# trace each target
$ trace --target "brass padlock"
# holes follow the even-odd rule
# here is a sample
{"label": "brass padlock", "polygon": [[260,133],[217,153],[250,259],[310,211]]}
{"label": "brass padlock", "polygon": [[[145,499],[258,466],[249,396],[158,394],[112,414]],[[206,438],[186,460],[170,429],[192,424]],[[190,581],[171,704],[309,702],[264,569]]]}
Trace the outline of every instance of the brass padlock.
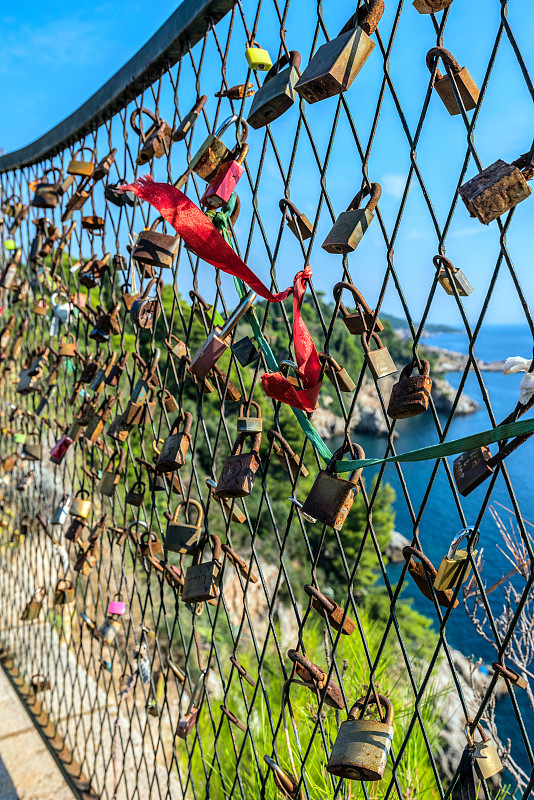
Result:
{"label": "brass padlock", "polygon": [[487,780],[503,770],[503,766],[496,750],[493,740],[489,738],[479,722],[477,728],[482,738],[482,742],[474,742],[474,735],[471,731],[472,726],[468,723],[465,727],[465,732],[468,743],[467,748],[473,752],[474,760],[473,762],[476,773],[481,780]]}
{"label": "brass padlock", "polygon": [[438,270],[438,280],[448,295],[454,295],[453,285],[456,289],[458,296],[469,296],[474,289],[461,269],[455,267],[444,255],[436,255],[433,259],[433,264]]}
{"label": "brass padlock", "polygon": [[534,174],[533,169],[529,162],[528,154],[524,154],[510,164],[499,159],[477,175],[459,187],[458,192],[464,203],[471,217],[476,217],[482,224],[487,224],[513,208],[531,194],[531,190],[526,181],[531,179]]}
{"label": "brass padlock", "polygon": [[[460,582],[465,582],[470,574],[471,566],[467,549],[457,550],[460,542],[470,537],[474,532],[474,528],[469,527],[460,531],[451,543],[447,554],[442,560],[433,584],[436,590],[454,589]],[[472,538],[470,543],[471,547],[476,548],[479,536],[477,532]],[[473,559],[475,559],[477,552],[475,548],[471,554]]]}
{"label": "brass padlock", "polygon": [[[360,291],[351,283],[343,281],[337,283],[333,288],[333,297],[341,312],[343,321],[349,332],[353,335],[362,335],[365,331],[373,330],[378,333],[383,330],[383,326],[379,318],[375,315],[375,311],[371,310]],[[350,313],[340,299],[344,289],[350,291],[355,301],[356,307],[356,312]]]}
{"label": "brass padlock", "polygon": [[73,582],[69,579],[60,579],[56,585],[54,597],[54,603],[58,605],[62,605],[70,603],[74,601],[74,597],[75,591]]}
{"label": "brass padlock", "polygon": [[[161,452],[155,465],[156,472],[172,472],[184,466],[186,457],[191,441],[191,429],[193,418],[191,412],[186,412],[177,416],[174,422],[169,435],[165,440]],[[182,420],[184,428],[182,432],[178,431]]]}
{"label": "brass padlock", "polygon": [[210,534],[210,539],[213,545],[213,559],[208,562],[200,563],[204,542],[197,545],[192,565],[187,568],[184,583],[181,594],[181,599],[186,603],[202,602],[217,598],[219,593],[218,587],[221,573],[221,543],[218,536]]}
{"label": "brass padlock", "polygon": [[269,756],[264,754],[264,761],[268,766],[272,772],[275,785],[286,800],[304,800],[304,793],[301,788],[297,794],[297,787],[299,783],[298,779],[287,770],[283,769]]}
{"label": "brass padlock", "polygon": [[359,11],[350,18],[337,37],[321,46],[315,54],[295,86],[295,90],[310,104],[344,92],[349,88],[376,45],[369,37],[373,34],[384,11],[384,0],[369,0],[368,9],[362,5]]}
{"label": "brass padlock", "polygon": [[252,307],[257,295],[251,290],[228,319],[223,327],[216,325],[211,332],[206,340],[197,351],[193,357],[189,369],[190,373],[201,380],[205,378],[230,345],[232,333],[241,320]]}
{"label": "brass padlock", "polygon": [[58,348],[58,355],[64,357],[73,357],[77,355],[77,345],[75,335],[69,332],[61,341]]}
{"label": "brass padlock", "polygon": [[[40,442],[39,434],[37,432],[29,433],[24,443],[21,454],[21,458],[33,461],[41,460],[42,454],[42,446]],[[37,443],[30,443],[27,439],[31,437],[35,439]]]}
{"label": "brass padlock", "polygon": [[161,215],[152,223],[151,227],[142,231],[139,235],[136,243],[132,251],[132,258],[138,262],[145,265],[156,268],[171,268],[179,249],[180,238],[177,234],[173,235],[158,232],[156,229],[160,223],[165,227],[165,220]]}
{"label": "brass padlock", "polygon": [[[476,107],[479,97],[479,90],[466,68],[461,68],[452,54],[443,47],[434,47],[429,50],[426,56],[426,63],[431,75],[436,69],[434,87],[451,116],[461,114],[461,108],[457,101],[453,85],[453,80],[466,112]],[[450,71],[450,75],[443,76],[437,66],[440,57]]]}
{"label": "brass padlock", "polygon": [[[354,251],[374,218],[374,212],[381,194],[381,186],[377,183],[372,183],[370,189],[366,186],[354,197],[346,211],[340,214],[321,246],[326,251],[333,254],[346,254]],[[370,194],[370,198],[364,209],[359,208],[362,201],[366,194]]]}
{"label": "brass padlock", "polygon": [[302,683],[316,693],[322,693],[324,690],[324,703],[329,706],[338,709],[342,709],[345,707],[342,693],[339,687],[332,678],[327,679],[327,673],[300,653],[293,649],[287,650],[287,655],[296,666],[296,672]]}
{"label": "brass padlock", "polygon": [[187,345],[183,342],[174,334],[170,334],[165,340],[165,344],[170,354],[174,355],[177,359],[181,359],[183,355],[187,355],[188,351]]}
{"label": "brass padlock", "polygon": [[[160,120],[149,110],[144,107],[133,110],[130,119],[130,124],[135,133],[139,136],[142,145],[136,161],[137,165],[143,165],[155,157],[159,159],[164,155],[169,153],[172,136],[172,129],[164,120]],[[143,113],[151,119],[152,123],[148,130],[145,134],[136,122],[137,118],[141,119]]]}
{"label": "brass padlock", "polygon": [[[365,332],[361,337],[361,340],[365,355],[366,360],[375,381],[398,371],[387,348],[383,346],[378,334]],[[371,337],[378,346],[373,352],[370,348],[370,343]]]}
{"label": "brass padlock", "polygon": [[33,621],[39,617],[44,600],[46,596],[46,591],[44,587],[38,587],[34,592],[30,600],[27,604],[22,613],[21,618],[22,621]]}
{"label": "brass padlock", "polygon": [[296,98],[295,86],[300,76],[301,55],[297,50],[289,51],[289,56],[285,54],[269,69],[262,86],[255,94],[247,120],[253,129],[258,129],[276,120],[292,106]]}
{"label": "brass padlock", "polygon": [[393,419],[408,419],[425,412],[428,408],[430,400],[432,385],[432,381],[429,376],[430,366],[428,361],[420,359],[419,375],[410,375],[415,366],[413,362],[405,366],[401,372],[399,381],[392,388],[387,411],[388,416]]}
{"label": "brass padlock", "polygon": [[[34,196],[31,202],[31,206],[39,208],[56,208],[62,193],[61,182],[61,173],[59,169],[55,167],[51,167],[45,171],[41,180],[36,186]],[[45,179],[51,172],[54,176],[55,182],[50,183]]]}
{"label": "brass padlock", "polygon": [[[256,401],[250,401],[249,407],[245,413],[246,404],[240,405],[237,421],[237,429],[238,433],[256,433],[262,431],[262,424],[261,407]],[[256,411],[256,417],[249,416],[253,406]]]}
{"label": "brass padlock", "polygon": [[[232,159],[233,154],[219,138],[233,123],[237,123],[239,119],[237,115],[233,115],[225,120],[217,130],[215,134],[210,134],[205,140],[195,155],[194,155],[189,163],[189,169],[207,182],[211,181],[219,167],[226,161]],[[246,136],[246,130],[243,124],[243,134],[236,133],[239,147],[245,142]]]}
{"label": "brass padlock", "polygon": [[146,484],[142,481],[136,481],[133,485],[131,489],[125,494],[125,502],[130,505],[136,507],[140,507],[143,502],[146,489]]}
{"label": "brass padlock", "polygon": [[284,198],[279,201],[279,207],[284,216],[284,221],[287,220],[287,225],[290,231],[298,238],[305,240],[311,238],[313,231],[313,225],[309,220],[296,206],[291,200]]}
{"label": "brass padlock", "polygon": [[69,511],[72,516],[82,519],[87,519],[91,509],[91,501],[89,492],[85,489],[80,489],[72,500],[71,502]]}
{"label": "brass padlock", "polygon": [[[203,510],[201,505],[197,500],[190,498],[191,499],[181,501],[176,507],[174,513],[170,518],[167,526],[164,544],[165,550],[185,554],[193,554],[196,550],[200,537],[203,519]],[[189,517],[189,510],[191,506],[196,510],[196,521],[193,525],[187,521]],[[186,521],[183,523],[179,521],[180,512],[184,509],[184,516]]]}
{"label": "brass padlock", "polygon": [[277,430],[270,430],[267,434],[268,440],[272,445],[275,456],[285,471],[290,475],[293,483],[299,475],[306,477],[309,473],[304,464],[300,465],[300,459],[290,446],[283,436]]}
{"label": "brass padlock", "polygon": [[482,446],[462,453],[453,461],[453,472],[454,478],[458,491],[462,496],[466,496],[477,487],[494,472],[493,466],[488,463],[492,458],[490,450],[488,446]]}
{"label": "brass padlock", "polygon": [[[123,450],[119,453],[114,453],[109,460],[106,469],[103,473],[97,486],[97,492],[108,497],[112,497],[123,473],[126,455],[126,450]],[[120,461],[116,464],[117,455]]]}
{"label": "brass padlock", "polygon": [[69,199],[61,216],[61,221],[65,222],[71,219],[74,212],[82,209],[88,199],[92,195],[89,191],[78,189],[74,193]]}
{"label": "brass padlock", "polygon": [[204,691],[204,683],[207,672],[205,668],[200,674],[193,689],[185,715],[180,718],[176,731],[176,735],[180,738],[185,739],[193,729],[197,722],[201,703]]}
{"label": "brass padlock", "polygon": [[359,491],[358,483],[363,469],[353,472],[348,480],[337,477],[334,473],[336,462],[350,449],[353,453],[355,459],[365,459],[365,454],[361,445],[344,443],[334,454],[325,470],[320,470],[310,491],[302,506],[302,512],[312,518],[336,530],[341,530],[354,501],[356,495]]}
{"label": "brass padlock", "polygon": [[[342,723],[335,741],[326,767],[327,771],[336,776],[352,780],[369,781],[378,781],[383,777],[394,734],[393,722],[394,718],[394,710],[391,701],[383,695],[378,695],[378,699],[385,708],[384,721],[364,720],[365,707],[378,701],[372,696],[367,702],[363,696],[351,707],[346,721]],[[357,709],[361,711],[359,719],[355,717]]]}
{"label": "brass padlock", "polygon": [[105,227],[105,219],[94,214],[93,215],[83,216],[82,215],[81,222],[82,229],[88,230],[94,233],[102,232]]}
{"label": "brass padlock", "polygon": [[215,364],[211,371],[210,375],[214,380],[220,392],[222,402],[228,401],[239,402],[241,401],[241,394],[237,387],[228,377],[228,375]]}
{"label": "brass padlock", "polygon": [[452,4],[453,0],[413,0],[412,6],[421,14],[436,13],[447,8]]}
{"label": "brass padlock", "polygon": [[229,499],[248,496],[253,488],[257,472],[261,462],[259,451],[261,443],[261,433],[254,434],[252,438],[251,453],[241,453],[248,434],[241,433],[237,437],[230,456],[225,461],[215,492],[216,497]]}
{"label": "brass padlock", "polygon": [[[419,589],[425,597],[433,602],[434,600],[431,587],[436,579],[437,571],[430,560],[426,557],[422,551],[410,546],[403,547],[403,556],[408,563],[408,571]],[[448,608],[453,598],[453,591],[449,590],[436,590],[435,594],[439,605]],[[453,608],[456,608],[458,604],[457,598],[454,602]],[[414,561],[412,556],[418,559],[418,562]]]}
{"label": "brass padlock", "polygon": [[170,389],[165,388],[158,391],[157,395],[160,405],[164,407],[167,413],[173,413],[177,411],[179,407],[174,397],[169,390]]}
{"label": "brass padlock", "polygon": [[95,442],[99,441],[104,431],[104,426],[108,419],[112,408],[116,401],[117,397],[113,395],[103,400],[97,412],[93,414],[88,423],[83,437],[88,441]]}
{"label": "brass padlock", "polygon": [[[95,151],[88,146],[82,145],[74,154],[67,168],[67,174],[72,175],[86,177],[92,177],[94,169]],[[90,161],[83,161],[83,155],[84,151],[88,151],[91,155]],[[77,156],[82,155],[82,158],[78,160]]]}
{"label": "brass padlock", "polygon": [[187,134],[191,132],[201,111],[202,111],[207,100],[207,95],[202,95],[195,103],[195,104],[189,113],[183,118],[173,134],[173,141],[180,141],[184,140]]}
{"label": "brass padlock", "polygon": [[153,558],[163,552],[163,548],[158,535],[152,531],[146,531],[140,537],[138,546],[139,552],[142,557]]}
{"label": "brass padlock", "polygon": [[327,619],[334,630],[341,630],[342,634],[346,635],[350,635],[354,632],[356,625],[353,621],[331,597],[323,594],[315,587],[311,585],[304,585],[304,590],[311,599],[311,605],[319,614],[323,619]]}
{"label": "brass padlock", "polygon": [[324,373],[333,385],[338,387],[341,392],[352,392],[355,388],[354,382],[345,368],[340,365],[333,357],[324,353],[319,353],[318,355],[321,362],[324,366]]}

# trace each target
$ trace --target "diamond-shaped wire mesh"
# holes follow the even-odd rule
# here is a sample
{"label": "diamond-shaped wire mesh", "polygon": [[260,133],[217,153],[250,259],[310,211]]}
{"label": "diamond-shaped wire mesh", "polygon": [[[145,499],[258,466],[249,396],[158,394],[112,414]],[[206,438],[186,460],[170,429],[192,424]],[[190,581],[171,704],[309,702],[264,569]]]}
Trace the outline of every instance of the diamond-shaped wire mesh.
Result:
{"label": "diamond-shaped wire mesh", "polygon": [[[3,267],[8,267],[10,238],[22,252],[16,279],[29,281],[28,294],[2,289],[3,524],[0,563],[1,642],[4,664],[11,658],[27,684],[45,677],[49,686],[35,697],[93,794],[103,798],[284,796],[449,797],[454,789],[468,720],[483,721],[506,768],[504,782],[517,799],[532,791],[532,696],[458,658],[459,629],[477,657],[502,662],[528,676],[532,645],[532,544],[522,512],[528,517],[529,481],[515,493],[505,462],[472,496],[460,497],[447,459],[416,465],[391,464],[364,471],[359,494],[341,531],[308,520],[289,496],[303,502],[324,463],[288,407],[268,399],[261,390],[264,356],[244,368],[228,350],[205,388],[191,380],[178,339],[192,356],[220,317],[227,318],[239,301],[233,280],[201,260],[182,242],[158,290],[131,254],[140,233],[158,218],[148,203],[118,206],[104,196],[104,187],[149,173],[158,181],[178,184],[198,204],[207,184],[186,166],[205,139],[232,114],[247,118],[252,100],[214,96],[244,82],[257,91],[264,77],[246,67],[245,46],[257,38],[274,59],[299,48],[304,68],[318,47],[335,37],[357,6],[270,0],[247,3],[203,3],[203,14],[181,17],[174,53],[132,86],[127,105],[118,105],[64,145],[3,171]],[[313,270],[302,312],[318,347],[347,369],[354,387],[346,392],[340,376],[323,382],[318,409],[310,419],[333,450],[351,440],[380,458],[475,431],[463,413],[465,388],[482,399],[476,429],[490,428],[514,412],[477,358],[477,343],[487,320],[498,321],[501,302],[534,330],[520,277],[526,282],[530,200],[486,227],[468,216],[456,190],[499,157],[510,164],[530,147],[532,85],[523,54],[530,51],[524,3],[455,1],[439,15],[418,14],[411,4],[387,2],[368,59],[348,92],[311,105],[299,99],[271,126],[249,131],[245,172],[237,187],[241,211],[230,232],[234,249],[272,290],[283,290],[307,263]],[[422,339],[433,320],[464,330],[469,350],[450,391],[436,394],[423,418],[396,423],[385,413],[395,376],[373,381],[359,341],[344,325],[331,289],[340,280],[354,283],[374,310],[396,312],[406,335],[398,337],[385,316],[382,338],[399,368],[428,354]],[[479,552],[488,528],[500,526],[504,551],[488,565],[470,549],[471,576],[441,608],[429,583],[423,600],[407,570],[384,557],[394,524],[394,511],[410,541],[439,564],[457,530],[470,524],[480,533]],[[375,719],[377,695],[388,697],[394,707],[394,739],[381,782],[341,781],[325,770],[340,726],[356,699],[371,699],[367,715]],[[180,502],[200,501],[199,526],[205,532],[204,561],[210,562],[217,535],[243,560],[222,551],[219,592],[213,601],[187,605],[179,596],[191,556],[160,549]],[[48,167],[63,175],[82,144],[94,151],[96,163],[116,147],[109,175],[86,186],[91,195],[64,225],[60,215],[82,179],[77,177],[54,209],[31,210],[11,234],[7,206],[12,195],[27,204]],[[261,465],[250,496],[221,504],[211,493],[236,440],[236,418],[252,399],[262,406]],[[425,54],[434,46],[446,46],[469,70],[481,90],[476,108],[450,117],[434,89]],[[375,217],[354,254],[326,254],[320,244],[357,192],[373,183],[383,185]],[[130,126],[132,112],[145,108],[175,129],[203,94],[208,97],[191,133],[165,147],[163,156],[139,167],[140,137]],[[258,320],[278,360],[294,360],[291,300],[276,306],[256,301]],[[184,467],[157,477],[152,467],[182,411],[194,417]],[[139,359],[152,366],[159,387],[122,443],[106,435],[117,417],[128,414],[144,369]],[[87,398],[108,403],[101,425],[93,414],[59,466],[50,462],[49,451],[71,427]],[[443,292],[431,259],[444,253],[476,286],[469,298]],[[118,387],[106,384],[97,391],[79,380],[89,355],[108,366],[129,352]],[[161,315],[150,330],[133,325],[128,307],[137,291],[155,299]],[[35,218],[46,215],[59,229],[49,255],[31,258]],[[74,532],[71,515],[59,526],[52,518],[66,497],[91,500],[89,518]],[[351,634],[315,611],[306,584],[336,599]],[[41,460],[7,469],[17,432],[43,447]],[[21,371],[43,347],[51,348],[33,393],[17,393]],[[108,254],[125,256],[124,269],[116,258],[87,293],[81,280],[85,262]],[[90,335],[98,315],[117,307],[121,332],[96,345]],[[289,197],[310,221],[308,237],[293,234],[278,206]],[[50,329],[52,312],[80,292],[86,303],[59,332]],[[46,594],[37,621],[21,621],[22,611],[40,585]],[[102,630],[110,601],[125,601],[126,613],[115,618],[109,645]],[[118,484],[111,498],[98,491],[101,474],[116,469]],[[311,678],[294,668],[295,650],[318,666]],[[279,432],[297,454],[292,462],[266,433]],[[91,214],[104,218],[104,232],[93,234],[81,222]],[[200,708],[187,738],[178,737],[179,721]],[[74,335],[77,354],[58,355],[67,333]],[[516,526],[512,535],[495,503],[505,504]],[[431,352],[432,377],[441,379],[442,362]],[[234,122],[222,136],[229,148],[236,147]],[[74,582],[72,600],[61,593],[60,579]],[[44,316],[33,311],[40,296],[49,302]],[[253,332],[243,319],[234,340]],[[265,755],[287,772],[271,774]],[[109,459],[118,450],[125,451],[124,465]],[[482,786],[488,798],[496,783]]]}

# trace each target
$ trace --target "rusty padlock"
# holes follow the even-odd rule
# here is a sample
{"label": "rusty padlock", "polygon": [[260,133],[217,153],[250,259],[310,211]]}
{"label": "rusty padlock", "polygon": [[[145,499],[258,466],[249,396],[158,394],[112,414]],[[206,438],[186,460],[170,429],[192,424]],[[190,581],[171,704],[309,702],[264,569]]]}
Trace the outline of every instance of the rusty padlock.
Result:
{"label": "rusty padlock", "polygon": [[388,416],[393,419],[408,419],[425,412],[428,408],[431,394],[432,382],[430,375],[430,366],[428,361],[420,359],[419,375],[410,375],[416,365],[412,362],[404,367],[401,372],[399,381],[392,388],[387,411]]}
{"label": "rusty padlock", "polygon": [[[73,155],[71,160],[67,168],[67,174],[72,175],[79,176],[87,178],[93,176],[95,156],[95,150],[83,144]],[[91,158],[88,162],[83,160],[83,153],[86,151],[91,154]],[[81,155],[81,159],[76,158]]]}
{"label": "rusty padlock", "polygon": [[78,351],[77,346],[76,339],[73,333],[67,333],[59,343],[58,351],[58,355],[63,357],[67,357],[71,358],[76,356]]}
{"label": "rusty padlock", "polygon": [[183,342],[174,334],[170,334],[165,340],[165,344],[170,354],[174,355],[177,359],[181,359],[183,355],[187,355],[188,351],[187,345]]}
{"label": "rusty padlock", "polygon": [[296,666],[296,673],[304,685],[316,692],[325,692],[324,699],[324,703],[329,706],[337,709],[341,709],[345,708],[342,693],[338,685],[334,682],[333,678],[327,679],[327,673],[300,653],[293,649],[289,649],[286,653],[290,659]]}
{"label": "rusty padlock", "polygon": [[482,224],[488,224],[525,199],[531,194],[531,190],[527,183],[534,175],[534,169],[530,163],[527,152],[510,164],[499,159],[477,175],[459,187],[458,192],[464,203],[471,217],[476,217]]}
{"label": "rusty padlock", "polygon": [[74,518],[71,522],[65,534],[65,539],[76,543],[80,542],[83,533],[86,526],[84,519]]}
{"label": "rusty padlock", "polygon": [[58,581],[55,588],[54,603],[58,605],[62,605],[70,603],[74,601],[74,597],[75,591],[73,582],[69,579],[65,579],[63,578]]}
{"label": "rusty padlock", "polygon": [[207,100],[207,96],[203,94],[195,103],[195,104],[191,110],[182,120],[176,129],[172,137],[174,141],[182,141],[192,130],[200,113],[202,110]]}
{"label": "rusty padlock", "polygon": [[[22,448],[21,457],[22,459],[26,459],[32,461],[36,461],[41,460],[42,454],[42,446],[40,440],[39,433],[33,432],[28,434]],[[32,437],[37,442],[32,443],[27,440]]]}
{"label": "rusty padlock", "polygon": [[[182,500],[176,507],[174,513],[168,522],[165,536],[164,547],[168,551],[191,555],[195,553],[200,539],[203,519],[203,509],[201,504],[196,500],[191,498],[188,500]],[[196,513],[196,520],[194,524],[188,523],[190,506],[194,508]],[[185,522],[179,522],[180,513],[183,509]]]}
{"label": "rusty padlock", "polygon": [[[106,469],[103,473],[97,486],[97,492],[108,497],[112,497],[123,473],[126,455],[126,450],[121,450],[120,453],[114,453],[109,460]],[[117,456],[119,458],[118,465],[116,462]]]}
{"label": "rusty padlock", "polygon": [[[161,452],[155,465],[156,472],[173,472],[184,465],[188,449],[191,443],[191,429],[193,418],[191,412],[186,412],[177,416],[174,422],[169,435],[165,440]],[[179,428],[183,421],[183,431],[179,432]]]}
{"label": "rusty padlock", "polygon": [[207,669],[203,669],[196,682],[192,692],[186,713],[180,719],[176,731],[176,735],[180,738],[185,739],[193,729],[197,722],[201,703],[204,691],[204,685]]}
{"label": "rusty padlock", "polygon": [[290,475],[293,483],[299,475],[306,477],[309,473],[304,464],[300,465],[300,459],[283,436],[277,430],[270,430],[267,434],[268,440],[272,445],[275,456],[285,471]]}
{"label": "rusty padlock", "polygon": [[187,568],[184,583],[181,594],[182,601],[186,603],[202,602],[217,598],[219,593],[218,587],[221,574],[221,543],[218,536],[210,534],[210,539],[213,545],[212,561],[201,563],[202,553],[204,542],[198,544],[195,553],[192,565]]}
{"label": "rusty padlock", "polygon": [[88,441],[95,442],[99,441],[104,431],[104,426],[108,419],[112,408],[118,398],[112,395],[104,399],[98,409],[89,420],[83,437]]}
{"label": "rusty padlock", "polygon": [[[383,330],[383,326],[377,315],[375,319],[375,311],[371,310],[360,291],[351,283],[342,281],[337,283],[333,288],[333,296],[335,301],[339,306],[343,321],[349,332],[353,335],[361,335],[367,331],[373,330],[378,333]],[[356,312],[350,313],[340,299],[343,291],[345,289],[352,293],[356,306]]]}
{"label": "rusty padlock", "polygon": [[453,284],[459,296],[469,296],[473,290],[473,287],[461,269],[455,267],[444,255],[437,255],[433,257],[433,264],[438,270],[438,280],[448,295],[454,295]]}
{"label": "rusty padlock", "polygon": [[[143,293],[139,297],[135,299],[130,310],[130,315],[132,322],[140,328],[145,329],[152,329],[155,325],[161,314],[161,305],[160,298],[163,287],[163,281],[152,277]],[[152,298],[149,297],[149,292],[155,284],[156,288],[156,296]]]}
{"label": "rusty padlock", "polygon": [[452,4],[453,0],[413,0],[412,6],[421,14],[425,14],[436,13],[447,8]]}
{"label": "rusty padlock", "polygon": [[177,411],[179,407],[174,397],[168,389],[165,388],[158,391],[157,395],[160,405],[164,407],[167,413],[173,413]]}
{"label": "rusty padlock", "polygon": [[[377,183],[372,183],[370,189],[366,186],[354,197],[346,211],[340,214],[321,246],[326,251],[333,254],[346,254],[354,251],[374,218],[374,212],[381,194],[381,186]],[[359,208],[362,200],[368,193],[371,197],[364,209]]]}
{"label": "rusty padlock", "polygon": [[189,368],[189,372],[200,380],[205,379],[208,374],[230,345],[232,333],[242,319],[251,308],[257,296],[256,292],[250,291],[245,297],[223,326],[215,325],[208,337],[194,355]]}
{"label": "rusty padlock", "polygon": [[[437,571],[430,560],[425,556],[423,552],[411,546],[407,546],[403,548],[403,556],[408,563],[408,571],[414,580],[417,586],[424,596],[433,602],[432,587],[437,575]],[[448,608],[453,598],[453,590],[438,590],[434,592],[439,605]],[[454,602],[453,609],[459,604],[457,598]],[[418,558],[418,562],[414,561],[412,557]]]}
{"label": "rusty padlock", "polygon": [[119,316],[120,304],[116,304],[110,312],[106,312],[99,304],[97,308],[99,312],[94,327],[89,334],[89,338],[101,343],[107,343],[110,339],[111,335],[118,335],[120,332],[120,321]]}
{"label": "rusty padlock", "polygon": [[[154,113],[144,107],[133,110],[130,119],[130,124],[135,133],[139,136],[141,144],[141,148],[136,161],[137,165],[142,165],[154,158],[161,158],[165,153],[169,153],[172,136],[172,128],[163,120],[159,120]],[[145,134],[137,123],[137,119],[141,120],[143,114],[147,116],[151,119],[152,123],[147,132]]]}
{"label": "rusty padlock", "polygon": [[[394,734],[393,722],[394,718],[394,710],[391,701],[383,695],[378,695],[378,699],[385,708],[384,721],[364,720],[363,716],[367,705],[378,702],[374,696],[366,702],[365,696],[361,698],[351,707],[346,721],[342,723],[332,749],[326,768],[331,774],[347,779],[365,781],[378,781],[383,777]],[[360,717],[356,718],[356,710],[361,710]]]}
{"label": "rusty padlock", "polygon": [[253,488],[257,472],[261,462],[259,451],[261,443],[261,433],[257,433],[252,436],[252,444],[250,453],[241,453],[248,434],[241,433],[237,437],[230,456],[225,461],[215,492],[216,497],[229,499],[248,496]]}
{"label": "rusty padlock", "polygon": [[[251,401],[245,414],[246,404],[242,404],[239,409],[237,420],[237,429],[238,433],[256,433],[262,431],[262,424],[261,407],[257,402]],[[253,407],[256,411],[256,416],[254,417],[249,414]]]}
{"label": "rusty padlock", "polygon": [[[238,123],[239,119],[237,115],[233,115],[225,120],[217,130],[215,134],[210,134],[205,140],[197,152],[193,157],[189,163],[189,169],[207,182],[212,180],[220,166],[226,161],[231,159],[234,152],[229,150],[219,137],[234,123]],[[239,147],[243,144],[246,138],[246,132],[243,137],[236,130],[237,146]],[[245,131],[244,120],[241,120],[243,131]]]}
{"label": "rusty padlock", "polygon": [[525,678],[510,668],[499,662],[493,662],[492,665],[493,670],[498,673],[501,677],[505,678],[511,683],[521,689],[526,689],[529,684],[526,678]]}
{"label": "rusty padlock", "polygon": [[44,587],[38,587],[34,592],[30,600],[27,604],[22,613],[21,618],[22,621],[32,621],[38,618],[40,614],[44,600],[46,596],[46,591]]}
{"label": "rusty padlock", "polygon": [[298,238],[305,240],[311,238],[313,231],[313,226],[309,220],[296,206],[291,200],[284,198],[279,201],[279,207],[284,216],[284,220],[287,220],[287,225],[290,231]]}
{"label": "rusty padlock", "polygon": [[341,631],[343,635],[350,635],[354,632],[356,625],[353,621],[332,598],[323,594],[315,587],[311,585],[304,585],[304,590],[311,599],[311,605],[319,614],[324,619],[328,620],[333,629]]}
{"label": "rusty padlock", "polygon": [[[55,167],[50,167],[43,173],[43,177],[36,186],[34,195],[31,201],[31,206],[39,208],[56,208],[62,193],[61,182],[61,173],[59,169]],[[47,176],[53,173],[54,179],[53,183],[48,182]]]}
{"label": "rusty padlock", "polygon": [[142,231],[139,235],[136,243],[132,251],[132,258],[139,263],[156,268],[171,268],[179,249],[180,238],[177,234],[173,235],[158,232],[156,229],[160,223],[165,227],[165,219],[160,215],[152,224],[149,228]]}
{"label": "rusty padlock", "polygon": [[325,369],[324,373],[331,383],[335,386],[337,385],[341,392],[352,392],[355,388],[354,382],[345,368],[340,365],[333,357],[324,353],[319,353],[318,356]]}
{"label": "rusty padlock", "polygon": [[[479,97],[479,90],[466,68],[461,68],[452,54],[443,47],[434,47],[429,50],[426,56],[426,63],[431,75],[436,69],[434,87],[450,115],[457,115],[462,112],[454,91],[453,80],[466,112],[476,107]],[[450,71],[450,75],[443,76],[437,66],[440,57]]]}
{"label": "rusty padlock", "polygon": [[97,165],[94,169],[91,176],[94,184],[108,175],[112,165],[115,161],[115,156],[117,152],[117,148],[113,148]]}
{"label": "rusty padlock", "polygon": [[93,256],[83,265],[78,274],[79,283],[88,288],[94,288],[101,283],[102,279],[109,269],[110,253],[106,253],[101,260],[97,256]]}
{"label": "rusty padlock", "polygon": [[125,494],[125,501],[126,503],[135,507],[140,507],[143,502],[146,489],[146,484],[142,481],[136,481],[133,485],[131,489]]}
{"label": "rusty padlock", "polygon": [[[361,337],[361,340],[365,355],[365,358],[374,379],[378,380],[386,376],[398,371],[386,346],[383,346],[378,334],[374,333],[364,332]],[[377,350],[371,350],[370,348],[371,338],[377,345]]]}
{"label": "rusty padlock", "polygon": [[231,517],[231,521],[241,524],[246,521],[246,517],[236,504],[234,500],[222,498],[219,498],[215,493],[217,482],[208,477],[204,480],[211,490],[211,495],[217,504],[225,511],[227,515]]}
{"label": "rusty padlock", "polygon": [[253,129],[258,129],[276,120],[292,106],[296,98],[295,86],[300,76],[301,57],[299,51],[293,50],[288,55],[284,54],[271,67],[268,71],[262,86],[255,94],[247,120]]}
{"label": "rusty padlock", "polygon": [[375,31],[384,10],[384,0],[370,0],[367,9],[364,5],[350,18],[337,37],[322,45],[314,55],[295,86],[295,90],[310,104],[344,92],[349,88],[375,46],[370,37]]}
{"label": "rusty padlock", "polygon": [[302,506],[302,512],[312,518],[336,530],[341,530],[354,501],[356,495],[359,491],[358,483],[361,476],[362,469],[352,472],[349,481],[338,477],[333,473],[337,462],[349,449],[354,455],[355,459],[365,459],[365,453],[361,445],[345,442],[334,454],[326,469],[320,470],[310,491]]}
{"label": "rusty padlock", "polygon": [[138,546],[139,552],[142,557],[152,558],[162,553],[163,549],[159,536],[153,531],[146,531],[140,536]]}

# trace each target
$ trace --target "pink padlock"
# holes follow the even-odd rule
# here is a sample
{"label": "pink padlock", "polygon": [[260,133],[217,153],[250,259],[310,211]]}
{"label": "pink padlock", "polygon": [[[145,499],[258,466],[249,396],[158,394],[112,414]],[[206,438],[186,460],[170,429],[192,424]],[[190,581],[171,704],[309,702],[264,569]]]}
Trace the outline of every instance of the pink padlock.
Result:
{"label": "pink padlock", "polygon": [[121,601],[114,600],[109,602],[108,609],[108,615],[124,615],[126,608],[126,603]]}
{"label": "pink padlock", "polygon": [[73,442],[73,439],[67,435],[63,435],[53,448],[50,453],[50,459],[53,463],[57,464],[61,463],[65,454],[70,446]]}
{"label": "pink padlock", "polygon": [[224,162],[220,167],[212,180],[208,186],[201,200],[201,204],[205,205],[212,209],[216,209],[221,207],[227,203],[244,171],[243,163],[249,150],[248,144],[243,144],[237,160]]}

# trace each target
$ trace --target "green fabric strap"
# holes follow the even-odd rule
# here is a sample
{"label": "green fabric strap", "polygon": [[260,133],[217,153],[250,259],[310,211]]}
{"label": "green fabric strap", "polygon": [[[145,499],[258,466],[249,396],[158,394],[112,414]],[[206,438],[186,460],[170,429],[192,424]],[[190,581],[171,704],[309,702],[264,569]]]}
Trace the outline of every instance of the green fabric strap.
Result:
{"label": "green fabric strap", "polygon": [[392,462],[416,462],[437,459],[467,451],[489,444],[534,432],[534,419],[526,419],[504,424],[483,432],[466,437],[419,449],[402,454],[385,458],[376,458],[336,461],[333,472],[340,473],[351,472],[360,468]]}

